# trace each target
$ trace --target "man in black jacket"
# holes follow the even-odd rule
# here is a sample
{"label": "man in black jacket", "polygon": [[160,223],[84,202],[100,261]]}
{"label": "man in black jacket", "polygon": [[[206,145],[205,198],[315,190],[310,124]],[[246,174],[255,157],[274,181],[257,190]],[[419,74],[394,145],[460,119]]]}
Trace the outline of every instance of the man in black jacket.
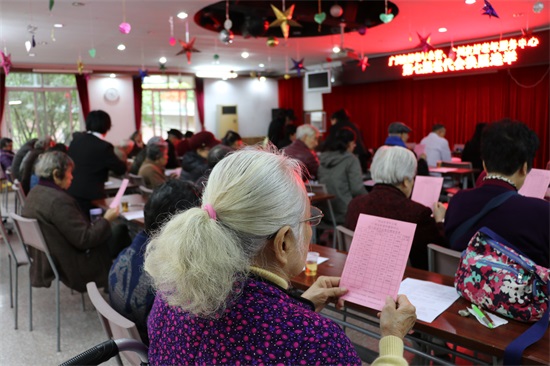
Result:
{"label": "man in black jacket", "polygon": [[97,199],[106,198],[104,184],[108,179],[108,175],[109,171],[113,171],[117,175],[122,175],[126,173],[126,164],[119,159],[116,155],[112,144],[104,140],[106,133],[111,129],[111,120],[109,115],[100,109],[89,113],[86,120],[86,132],[77,132],[73,134],[73,139],[69,147],[68,153],[75,163],[75,167],[73,173],[73,181],[68,191],[78,202],[85,216],[89,217],[89,211],[93,206],[91,201]]}

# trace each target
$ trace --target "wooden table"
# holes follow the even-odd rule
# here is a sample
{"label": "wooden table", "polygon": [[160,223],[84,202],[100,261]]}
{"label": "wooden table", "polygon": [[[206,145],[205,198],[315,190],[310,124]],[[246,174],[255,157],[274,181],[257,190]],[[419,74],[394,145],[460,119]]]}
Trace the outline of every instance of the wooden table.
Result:
{"label": "wooden table", "polygon": [[[478,323],[474,317],[463,317],[458,314],[458,310],[463,309],[470,306],[470,302],[460,297],[456,302],[431,323],[426,323],[418,320],[413,329],[445,340],[463,347],[501,358],[507,345],[528,328],[530,324],[508,319],[509,323],[494,329],[487,328]],[[311,244],[311,250],[318,252],[322,256],[330,259],[318,266],[317,276],[306,276],[304,272],[292,279],[293,286],[304,291],[314,283],[317,277],[321,275],[332,276],[340,276],[348,254],[330,248]],[[522,361],[524,365],[550,365],[550,331],[547,330],[545,336],[538,342],[525,350]],[[454,278],[418,269],[407,267],[404,278],[408,277],[437,283],[453,287]],[[363,312],[368,315],[375,315],[377,311],[347,302],[346,307]]]}
{"label": "wooden table", "polygon": [[[128,202],[129,207],[129,211],[133,211],[144,210],[144,207],[147,201],[141,194],[131,194],[122,196],[121,202]],[[97,207],[99,207],[105,210],[109,208],[109,206],[114,199],[114,197],[110,197],[104,199],[92,201],[92,204]],[[144,226],[144,218],[133,219],[132,221]]]}
{"label": "wooden table", "polygon": [[[474,177],[474,173],[480,171],[477,169],[463,168],[443,167],[439,167],[435,168],[430,166],[429,171],[431,173],[437,173],[443,176],[456,176],[462,183],[462,189],[468,189],[468,177]],[[475,181],[473,183],[475,186]]]}

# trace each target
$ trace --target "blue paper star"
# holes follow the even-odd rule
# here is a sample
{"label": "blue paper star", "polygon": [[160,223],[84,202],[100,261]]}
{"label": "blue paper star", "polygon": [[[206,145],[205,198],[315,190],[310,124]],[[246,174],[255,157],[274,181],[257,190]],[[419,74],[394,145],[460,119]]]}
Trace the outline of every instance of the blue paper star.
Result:
{"label": "blue paper star", "polygon": [[291,59],[294,65],[293,66],[291,69],[292,70],[296,70],[298,76],[301,76],[301,71],[303,70],[307,71],[303,64],[304,60],[304,58],[300,59],[302,60],[297,61],[293,59]]}
{"label": "blue paper star", "polygon": [[144,78],[150,75],[148,75],[148,70],[146,69],[139,69],[139,75],[141,79],[142,83],[144,79]]}
{"label": "blue paper star", "polygon": [[481,9],[485,12],[482,13],[482,15],[488,15],[491,19],[491,16],[493,16],[497,18],[499,18],[499,17],[495,10],[488,0],[484,0],[485,6]]}

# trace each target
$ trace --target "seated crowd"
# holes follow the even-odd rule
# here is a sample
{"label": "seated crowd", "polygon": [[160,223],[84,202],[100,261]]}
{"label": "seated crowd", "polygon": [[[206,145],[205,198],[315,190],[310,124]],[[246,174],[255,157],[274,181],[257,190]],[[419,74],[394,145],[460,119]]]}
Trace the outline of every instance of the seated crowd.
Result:
{"label": "seated crowd", "polygon": [[[549,268],[550,202],[517,194],[531,168],[540,140],[524,123],[505,120],[483,125],[468,146],[470,153],[477,145],[478,157],[486,174],[478,187],[457,192],[446,207],[440,202],[429,208],[410,199],[416,175],[429,174],[428,167],[451,158],[444,126],[438,123],[422,141],[427,150],[418,156],[405,146],[411,129],[400,121],[389,124],[387,141],[372,154],[364,145],[361,133],[343,109],[332,116],[330,133],[323,143],[318,129],[311,125],[294,126],[288,113],[270,125],[269,133],[283,149],[277,150],[273,144],[245,148],[240,134],[231,130],[219,140],[209,131],[185,134],[175,129],[168,130],[168,139],[156,136],[144,143],[138,130],[116,148],[104,139],[112,124],[108,113],[94,110],[87,115],[85,132],[75,132],[70,146],[56,145],[50,137],[30,140],[14,154],[11,139],[0,139],[0,167],[19,180],[28,196],[21,215],[37,219],[64,284],[82,293],[90,280],[107,289],[112,308],[136,324],[143,342],[149,345],[150,364],[222,363],[357,364],[362,363],[344,331],[335,323],[319,314],[327,302],[334,301],[342,308],[346,289],[339,287],[339,277],[320,277],[299,298],[289,290],[291,279],[302,271],[313,229],[322,219],[312,216],[305,183],[315,180],[324,185],[330,196],[336,224],[355,230],[361,213],[417,224],[409,257],[409,266],[428,270],[427,246],[431,243],[462,251],[479,228],[486,226],[517,246],[520,251],[538,264]],[[144,227],[134,236],[117,208],[108,208],[97,221],[89,218],[96,201],[106,198],[105,185],[110,173],[121,177],[130,173],[141,176],[146,187],[153,190],[144,207]],[[403,338],[415,324],[415,307],[401,294],[395,301],[389,298],[380,314],[380,354],[373,365],[404,365]],[[46,256],[30,247],[32,287],[49,287],[54,277]],[[481,217],[475,217],[489,202],[505,193],[509,198]],[[366,191],[364,173],[375,181],[371,191]]]}

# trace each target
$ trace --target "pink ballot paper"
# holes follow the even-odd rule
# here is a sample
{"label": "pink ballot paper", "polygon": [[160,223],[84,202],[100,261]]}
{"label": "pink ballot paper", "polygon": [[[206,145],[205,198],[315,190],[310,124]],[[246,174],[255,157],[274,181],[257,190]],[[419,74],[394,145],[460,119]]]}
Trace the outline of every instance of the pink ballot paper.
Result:
{"label": "pink ballot paper", "polygon": [[124,195],[126,189],[129,182],[129,180],[127,179],[123,179],[121,183],[121,185],[114,199],[110,205],[109,207],[112,208],[118,207],[120,205],[122,196]]}
{"label": "pink ballot paper", "polygon": [[420,158],[422,154],[426,153],[425,152],[426,146],[422,144],[418,144],[414,146],[414,151],[417,156],[417,158]]}
{"label": "pink ballot paper", "polygon": [[550,184],[550,170],[532,169],[528,174],[523,185],[518,193],[524,196],[544,199],[546,193]]}
{"label": "pink ballot paper", "polygon": [[444,178],[440,177],[416,176],[413,191],[411,196],[411,200],[419,203],[429,208],[433,211],[434,206],[436,202],[438,202],[440,196],[440,192],[442,187]]}
{"label": "pink ballot paper", "polygon": [[346,288],[350,291],[343,296],[345,300],[377,310],[381,310],[385,303],[386,297],[391,296],[395,301],[402,280],[417,224],[361,214],[359,218],[340,281],[340,286]]}

